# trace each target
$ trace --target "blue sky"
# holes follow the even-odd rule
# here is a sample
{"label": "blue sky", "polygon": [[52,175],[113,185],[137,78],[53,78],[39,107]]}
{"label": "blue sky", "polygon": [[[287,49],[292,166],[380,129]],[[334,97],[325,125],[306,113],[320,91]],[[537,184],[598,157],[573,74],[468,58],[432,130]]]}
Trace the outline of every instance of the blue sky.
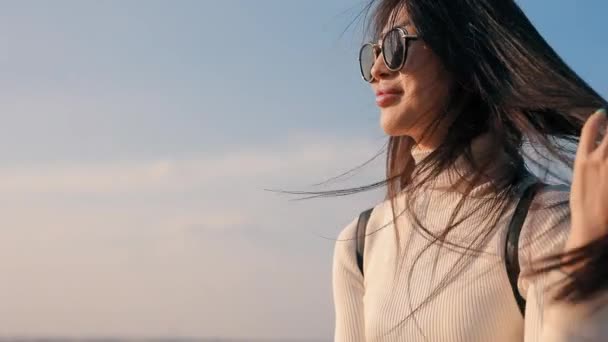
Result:
{"label": "blue sky", "polygon": [[[299,202],[262,190],[268,188],[316,190],[312,185],[360,165],[381,148],[385,141],[371,93],[359,76],[356,55],[362,36],[357,26],[340,36],[364,2],[340,0],[306,1],[257,0],[203,1],[55,1],[0,1],[0,117],[0,199],[4,211],[0,227],[0,271],[3,276],[0,297],[0,335],[98,335],[157,336],[162,335],[331,339],[333,328],[331,271],[332,238],[361,211],[383,197],[379,191],[347,197]],[[548,41],[577,72],[604,96],[608,96],[608,72],[605,16],[608,6],[605,1],[525,1],[519,3]],[[333,185],[338,188],[370,183],[383,177],[383,160],[378,160],[349,180]]]}

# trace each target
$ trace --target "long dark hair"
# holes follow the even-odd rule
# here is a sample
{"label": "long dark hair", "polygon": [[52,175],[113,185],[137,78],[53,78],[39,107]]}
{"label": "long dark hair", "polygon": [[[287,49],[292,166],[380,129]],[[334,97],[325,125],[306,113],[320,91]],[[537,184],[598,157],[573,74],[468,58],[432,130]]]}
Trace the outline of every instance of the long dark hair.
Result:
{"label": "long dark hair", "polygon": [[[422,40],[438,57],[454,81],[444,112],[427,129],[426,134],[430,134],[449,119],[448,132],[441,144],[427,157],[414,165],[410,152],[415,146],[413,139],[407,136],[390,136],[387,147],[386,180],[362,187],[324,192],[290,192],[318,196],[344,195],[387,185],[386,199],[390,199],[393,213],[393,222],[397,222],[394,200],[401,191],[408,191],[407,209],[419,227],[435,239],[430,243],[450,244],[445,237],[472,212],[458,215],[476,183],[484,176],[491,176],[491,212],[487,230],[476,239],[480,247],[495,228],[500,217],[517,198],[517,188],[529,172],[526,165],[524,142],[528,141],[534,150],[543,151],[536,155],[558,160],[572,170],[575,147],[578,142],[583,124],[594,111],[608,103],[571,69],[545,41],[513,0],[378,0],[369,2],[362,14],[369,19],[370,38],[375,42],[384,26],[392,26],[400,9],[405,10]],[[425,228],[412,210],[412,201],[422,186],[440,173],[450,168],[461,155],[474,169],[466,188],[445,230],[437,236]],[[608,286],[608,236],[569,253],[552,255],[538,261],[540,266],[526,276],[533,276],[581,261],[584,266],[572,274],[555,299],[575,301],[587,299]],[[489,153],[507,156],[501,173],[486,173],[491,165],[475,163],[471,149],[471,142],[483,133],[490,133],[492,140]],[[529,159],[547,174],[560,179],[545,163]],[[458,108],[455,120],[449,120],[453,115],[449,109]],[[475,250],[472,242],[466,249]],[[421,176],[420,181],[411,181]]]}

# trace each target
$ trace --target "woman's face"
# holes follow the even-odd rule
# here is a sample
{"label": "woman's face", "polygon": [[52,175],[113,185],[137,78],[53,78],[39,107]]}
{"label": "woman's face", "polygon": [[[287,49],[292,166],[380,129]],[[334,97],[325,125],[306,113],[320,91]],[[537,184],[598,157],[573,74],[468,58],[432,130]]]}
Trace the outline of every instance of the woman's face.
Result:
{"label": "woman's face", "polygon": [[[384,63],[382,54],[378,54],[371,71],[373,78],[371,85],[376,95],[376,102],[381,112],[381,125],[386,134],[393,136],[407,135],[412,137],[420,144],[419,137],[436,116],[441,113],[447,97],[450,79],[437,56],[425,44],[422,40],[409,40],[405,63],[399,71],[390,71]],[[394,22],[394,26],[384,28],[382,36],[393,27],[405,27],[409,34],[417,34],[416,28],[412,26],[405,11],[401,11]]]}

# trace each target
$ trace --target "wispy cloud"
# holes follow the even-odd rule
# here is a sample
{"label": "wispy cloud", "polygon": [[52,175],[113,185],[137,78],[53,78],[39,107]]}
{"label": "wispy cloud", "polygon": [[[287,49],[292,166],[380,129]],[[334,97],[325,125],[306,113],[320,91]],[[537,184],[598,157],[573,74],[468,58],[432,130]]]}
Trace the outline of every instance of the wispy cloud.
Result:
{"label": "wispy cloud", "polygon": [[[225,335],[264,336],[271,327],[286,337],[299,321],[295,319],[279,328],[275,326],[287,312],[304,320],[308,311],[324,307],[328,331],[331,327],[330,278],[318,279],[318,270],[328,268],[333,244],[314,234],[333,235],[355,214],[352,203],[366,203],[362,198],[327,206],[327,202],[289,202],[287,197],[265,192],[264,188],[312,189],[308,185],[325,179],[365,162],[383,143],[357,139],[345,140],[301,136],[280,147],[256,146],[224,154],[185,159],[166,159],[146,161],[36,163],[2,168],[0,172],[0,196],[4,209],[0,231],[0,268],[3,272],[1,317],[12,317],[2,324],[6,331],[44,334],[60,334],[66,331],[82,334],[165,334]],[[379,176],[379,163],[366,171]],[[311,296],[325,299],[324,305],[310,300]],[[37,326],[32,328],[32,314],[38,315]],[[236,330],[230,322],[236,322],[242,327]]]}

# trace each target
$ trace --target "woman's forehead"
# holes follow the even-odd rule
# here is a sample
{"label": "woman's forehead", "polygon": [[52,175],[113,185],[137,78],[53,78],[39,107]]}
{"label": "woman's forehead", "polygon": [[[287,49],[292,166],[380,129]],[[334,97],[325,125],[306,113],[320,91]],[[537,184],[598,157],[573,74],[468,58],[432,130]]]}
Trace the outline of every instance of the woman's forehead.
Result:
{"label": "woman's forehead", "polygon": [[406,10],[403,5],[388,16],[388,17],[380,34],[381,38],[390,30],[395,27],[411,26],[410,20]]}

